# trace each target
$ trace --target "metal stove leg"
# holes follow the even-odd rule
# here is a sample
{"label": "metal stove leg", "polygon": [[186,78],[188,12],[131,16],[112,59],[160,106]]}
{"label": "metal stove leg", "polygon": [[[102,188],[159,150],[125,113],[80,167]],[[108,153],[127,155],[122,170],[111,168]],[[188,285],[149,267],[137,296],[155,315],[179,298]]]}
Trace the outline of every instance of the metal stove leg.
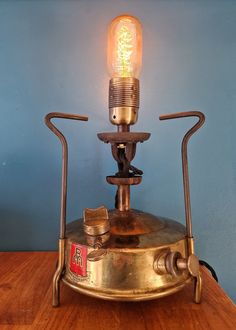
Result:
{"label": "metal stove leg", "polygon": [[60,225],[59,251],[59,257],[57,269],[54,275],[53,280],[53,300],[52,305],[55,307],[59,305],[60,301],[60,281],[63,271],[65,267],[65,246],[66,220],[66,213],[67,191],[68,165],[68,147],[66,139],[64,136],[51,121],[51,119],[56,118],[78,120],[83,121],[87,121],[88,119],[87,117],[75,114],[70,114],[54,112],[46,115],[45,119],[45,123],[52,132],[59,138],[62,145],[62,177],[61,200]]}
{"label": "metal stove leg", "polygon": [[[185,135],[182,141],[181,149],[182,159],[183,184],[184,190],[185,217],[186,219],[186,232],[188,248],[188,257],[194,254],[194,243],[192,231],[192,217],[191,213],[190,190],[189,180],[188,161],[188,154],[187,152],[188,142],[191,136],[204,124],[205,118],[204,114],[198,111],[191,111],[185,112],[163,115],[159,117],[160,120],[164,120],[180,118],[191,117],[197,117],[198,121]],[[194,301],[199,304],[201,299],[202,283],[202,279],[200,270],[198,274],[194,279],[195,283],[194,292]]]}
{"label": "metal stove leg", "polygon": [[202,279],[201,272],[199,272],[198,276],[194,279],[195,283],[194,284],[194,301],[195,303],[199,303],[201,302],[202,288]]}
{"label": "metal stove leg", "polygon": [[55,307],[59,306],[60,302],[60,281],[62,273],[64,269],[65,261],[65,239],[59,239],[59,256],[57,268],[53,278],[53,300],[52,304],[54,308]]}

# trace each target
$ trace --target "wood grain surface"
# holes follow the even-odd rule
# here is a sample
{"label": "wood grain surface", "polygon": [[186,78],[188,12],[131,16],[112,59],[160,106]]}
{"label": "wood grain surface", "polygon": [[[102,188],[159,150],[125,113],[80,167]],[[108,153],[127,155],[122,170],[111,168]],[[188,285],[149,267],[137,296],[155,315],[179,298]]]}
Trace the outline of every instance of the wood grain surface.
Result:
{"label": "wood grain surface", "polygon": [[146,302],[110,302],[92,298],[79,294],[62,284],[61,289],[61,306],[57,308],[51,307],[52,293],[51,284],[58,254],[54,252],[1,252],[0,257],[0,330],[17,329],[73,329],[112,330],[123,329],[127,330],[156,329],[172,330],[179,329],[208,329],[221,330],[236,329],[236,307],[226,294],[210,275],[206,269],[202,269],[203,275],[203,299],[200,305],[194,304],[192,300],[193,296],[192,284],[176,294],[157,300]]}

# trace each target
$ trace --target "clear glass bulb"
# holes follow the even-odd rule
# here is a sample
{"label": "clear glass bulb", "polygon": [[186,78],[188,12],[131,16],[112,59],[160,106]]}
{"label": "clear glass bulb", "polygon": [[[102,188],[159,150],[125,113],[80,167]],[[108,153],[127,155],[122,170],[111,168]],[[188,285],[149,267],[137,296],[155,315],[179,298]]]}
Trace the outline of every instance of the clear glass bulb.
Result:
{"label": "clear glass bulb", "polygon": [[138,78],[141,70],[142,58],[142,29],[141,24],[138,19],[132,16],[127,15],[123,15],[115,18],[111,23],[109,28],[108,39],[108,69],[109,73],[112,78],[117,77],[129,77]]}

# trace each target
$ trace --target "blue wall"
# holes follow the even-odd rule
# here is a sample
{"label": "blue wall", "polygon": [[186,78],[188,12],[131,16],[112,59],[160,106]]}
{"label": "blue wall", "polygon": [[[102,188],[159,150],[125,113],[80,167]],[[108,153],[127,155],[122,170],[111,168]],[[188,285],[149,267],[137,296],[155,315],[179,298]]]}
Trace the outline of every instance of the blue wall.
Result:
{"label": "blue wall", "polygon": [[158,122],[158,116],[163,113],[199,109],[206,114],[206,124],[190,142],[189,151],[192,198],[193,228],[196,239],[196,253],[211,264],[219,275],[220,283],[231,297],[236,300],[236,245],[235,241],[236,231],[235,217],[236,213],[236,97],[235,88],[236,66],[236,1],[129,1],[0,1],[0,216],[0,250],[39,250],[56,249],[59,223],[60,176],[61,166],[59,142],[43,123],[45,114],[54,110],[89,115],[89,123],[67,122],[58,122],[59,127],[65,132],[70,144],[70,163],[68,219],[80,218],[84,207],[96,207],[102,204],[113,207],[115,188],[106,184],[104,176],[115,173],[116,167],[111,156],[109,146],[98,141],[96,133],[115,129],[108,121],[107,99],[108,81],[106,66],[106,47],[107,27],[112,18],[119,14],[127,12],[140,18],[144,28],[144,47],[143,68],[141,76],[141,104],[139,121],[134,129],[152,132],[151,140],[139,146],[134,164],[144,170],[143,184],[132,189],[132,207],[175,218],[184,223],[184,215],[180,152],[180,142],[184,133],[193,123],[192,119],[164,122]]}

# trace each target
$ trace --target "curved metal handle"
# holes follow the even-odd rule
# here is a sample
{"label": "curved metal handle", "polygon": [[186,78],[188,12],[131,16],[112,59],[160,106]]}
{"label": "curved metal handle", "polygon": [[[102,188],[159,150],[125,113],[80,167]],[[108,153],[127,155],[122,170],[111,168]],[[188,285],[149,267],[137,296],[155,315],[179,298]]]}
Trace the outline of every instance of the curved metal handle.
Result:
{"label": "curved metal handle", "polygon": [[83,121],[87,121],[88,117],[83,116],[75,114],[70,114],[55,112],[54,112],[47,114],[45,117],[45,123],[52,132],[60,139],[62,146],[62,177],[61,196],[61,200],[60,223],[60,239],[64,239],[65,237],[66,219],[66,212],[67,192],[67,188],[68,166],[68,145],[65,137],[51,121],[52,118],[70,119]]}
{"label": "curved metal handle", "polygon": [[198,111],[190,111],[188,112],[183,112],[171,114],[163,115],[162,114],[159,118],[160,120],[164,120],[180,118],[191,117],[198,117],[198,122],[185,134],[183,139],[181,148],[182,160],[183,181],[184,191],[185,213],[186,221],[186,228],[187,236],[188,238],[192,238],[192,221],[191,208],[190,195],[189,178],[188,163],[187,148],[188,142],[191,136],[203,125],[205,121],[205,117],[203,113]]}

